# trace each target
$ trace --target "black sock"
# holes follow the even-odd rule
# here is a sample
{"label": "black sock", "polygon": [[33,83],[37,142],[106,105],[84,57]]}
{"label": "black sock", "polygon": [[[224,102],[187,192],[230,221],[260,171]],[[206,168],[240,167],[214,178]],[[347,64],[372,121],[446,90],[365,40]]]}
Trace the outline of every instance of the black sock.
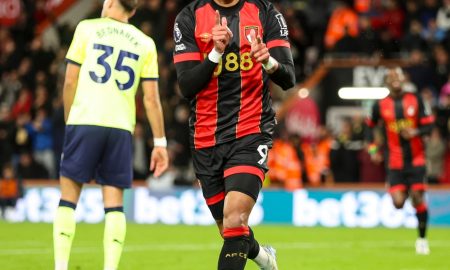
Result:
{"label": "black sock", "polygon": [[251,228],[249,226],[249,246],[248,259],[255,259],[259,253],[260,249],[259,243],[256,240],[254,236],[254,234]]}
{"label": "black sock", "polygon": [[426,233],[428,220],[428,211],[426,207],[427,206],[416,207],[416,216],[418,220],[418,230],[419,236],[420,238],[424,238],[426,237]]}
{"label": "black sock", "polygon": [[249,249],[249,237],[244,235],[233,237],[223,239],[225,240],[220,254],[218,265],[218,270],[243,270],[245,267],[248,255]]}

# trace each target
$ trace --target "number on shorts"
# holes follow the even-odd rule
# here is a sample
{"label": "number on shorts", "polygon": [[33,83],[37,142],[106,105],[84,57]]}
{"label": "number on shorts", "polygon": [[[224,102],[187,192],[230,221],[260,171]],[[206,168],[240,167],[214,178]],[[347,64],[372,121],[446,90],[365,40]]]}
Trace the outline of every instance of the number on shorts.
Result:
{"label": "number on shorts", "polygon": [[266,161],[268,153],[268,146],[266,145],[259,145],[258,149],[257,150],[260,155],[261,155],[261,159],[257,162],[261,165]]}

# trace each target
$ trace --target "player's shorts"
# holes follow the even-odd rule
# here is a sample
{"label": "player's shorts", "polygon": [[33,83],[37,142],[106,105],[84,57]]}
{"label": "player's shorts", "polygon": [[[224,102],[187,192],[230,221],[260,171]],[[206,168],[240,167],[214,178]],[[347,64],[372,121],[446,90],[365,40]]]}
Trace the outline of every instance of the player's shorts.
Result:
{"label": "player's shorts", "polygon": [[426,190],[425,179],[426,171],[425,167],[410,167],[412,168],[407,168],[400,170],[391,170],[393,169],[388,170],[388,174],[387,177],[390,185],[389,192],[403,191],[414,190]]}
{"label": "player's shorts", "polygon": [[[208,205],[213,205],[223,200],[225,196],[225,178],[237,174],[251,174],[256,176],[260,181],[260,188],[265,178],[265,174],[268,170],[267,163],[268,150],[272,147],[272,139],[270,135],[266,134],[252,134],[233,141],[208,148],[193,150],[193,163],[196,176],[200,181],[202,187],[202,191]],[[257,197],[259,190],[251,197]],[[255,193],[253,190],[251,193]]]}
{"label": "player's shorts", "polygon": [[132,134],[128,131],[120,129],[96,126],[82,125],[67,125],[65,132],[65,137],[61,162],[60,174],[73,180],[80,183],[86,183],[95,178],[97,183],[101,185],[115,186],[121,188],[127,188],[131,187],[133,174],[132,169]]}

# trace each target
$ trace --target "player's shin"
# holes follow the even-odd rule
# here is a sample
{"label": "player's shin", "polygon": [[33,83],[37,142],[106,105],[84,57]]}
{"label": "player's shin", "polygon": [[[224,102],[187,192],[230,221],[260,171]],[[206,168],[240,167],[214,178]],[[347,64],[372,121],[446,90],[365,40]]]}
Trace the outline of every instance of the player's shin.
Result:
{"label": "player's shin", "polygon": [[254,234],[251,228],[249,226],[249,236],[250,246],[248,256],[248,258],[254,261],[257,265],[261,267],[266,266],[269,262],[269,256],[266,251],[265,249],[261,248],[259,244],[256,240],[254,236]]}
{"label": "player's shin", "polygon": [[125,216],[123,212],[123,207],[116,207],[114,208],[105,208],[105,219],[104,242],[104,270],[114,270],[118,269],[118,267],[123,249],[124,242],[126,233],[126,221]]}
{"label": "player's shin", "polygon": [[428,211],[427,206],[425,203],[421,203],[415,207],[416,209],[416,216],[418,220],[418,229],[419,237],[422,238],[426,238],[426,233],[428,221]]}
{"label": "player's shin", "polygon": [[73,239],[75,234],[76,226],[75,214],[76,204],[67,201],[61,200],[55,216],[53,227],[54,254],[55,266],[55,270],[67,270],[70,254]]}
{"label": "player's shin", "polygon": [[224,242],[220,255],[218,265],[218,270],[243,270],[245,267],[248,255],[249,249],[249,231],[248,227],[238,227],[236,228],[226,228],[223,230]]}

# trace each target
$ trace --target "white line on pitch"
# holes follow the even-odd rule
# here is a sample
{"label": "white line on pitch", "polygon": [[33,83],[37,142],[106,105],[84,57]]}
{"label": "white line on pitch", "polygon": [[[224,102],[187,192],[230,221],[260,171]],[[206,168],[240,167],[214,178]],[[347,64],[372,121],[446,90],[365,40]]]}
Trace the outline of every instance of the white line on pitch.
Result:
{"label": "white line on pitch", "polygon": [[[270,243],[276,248],[282,250],[309,249],[345,248],[353,248],[357,247],[370,249],[375,248],[404,247],[410,247],[414,245],[414,241],[379,241],[365,242],[345,241],[343,242],[314,242]],[[133,245],[125,245],[124,252],[155,251],[171,251],[169,250],[184,251],[217,250],[220,246],[220,243],[212,243],[208,244],[155,244]],[[51,254],[54,250],[45,246],[41,248],[9,249],[0,249],[0,256],[11,256],[32,255]],[[72,249],[72,253],[81,253],[104,252],[101,246],[96,247],[92,246],[79,247],[75,246]],[[446,241],[430,241],[430,247],[438,247],[445,248],[450,247],[450,243]]]}

